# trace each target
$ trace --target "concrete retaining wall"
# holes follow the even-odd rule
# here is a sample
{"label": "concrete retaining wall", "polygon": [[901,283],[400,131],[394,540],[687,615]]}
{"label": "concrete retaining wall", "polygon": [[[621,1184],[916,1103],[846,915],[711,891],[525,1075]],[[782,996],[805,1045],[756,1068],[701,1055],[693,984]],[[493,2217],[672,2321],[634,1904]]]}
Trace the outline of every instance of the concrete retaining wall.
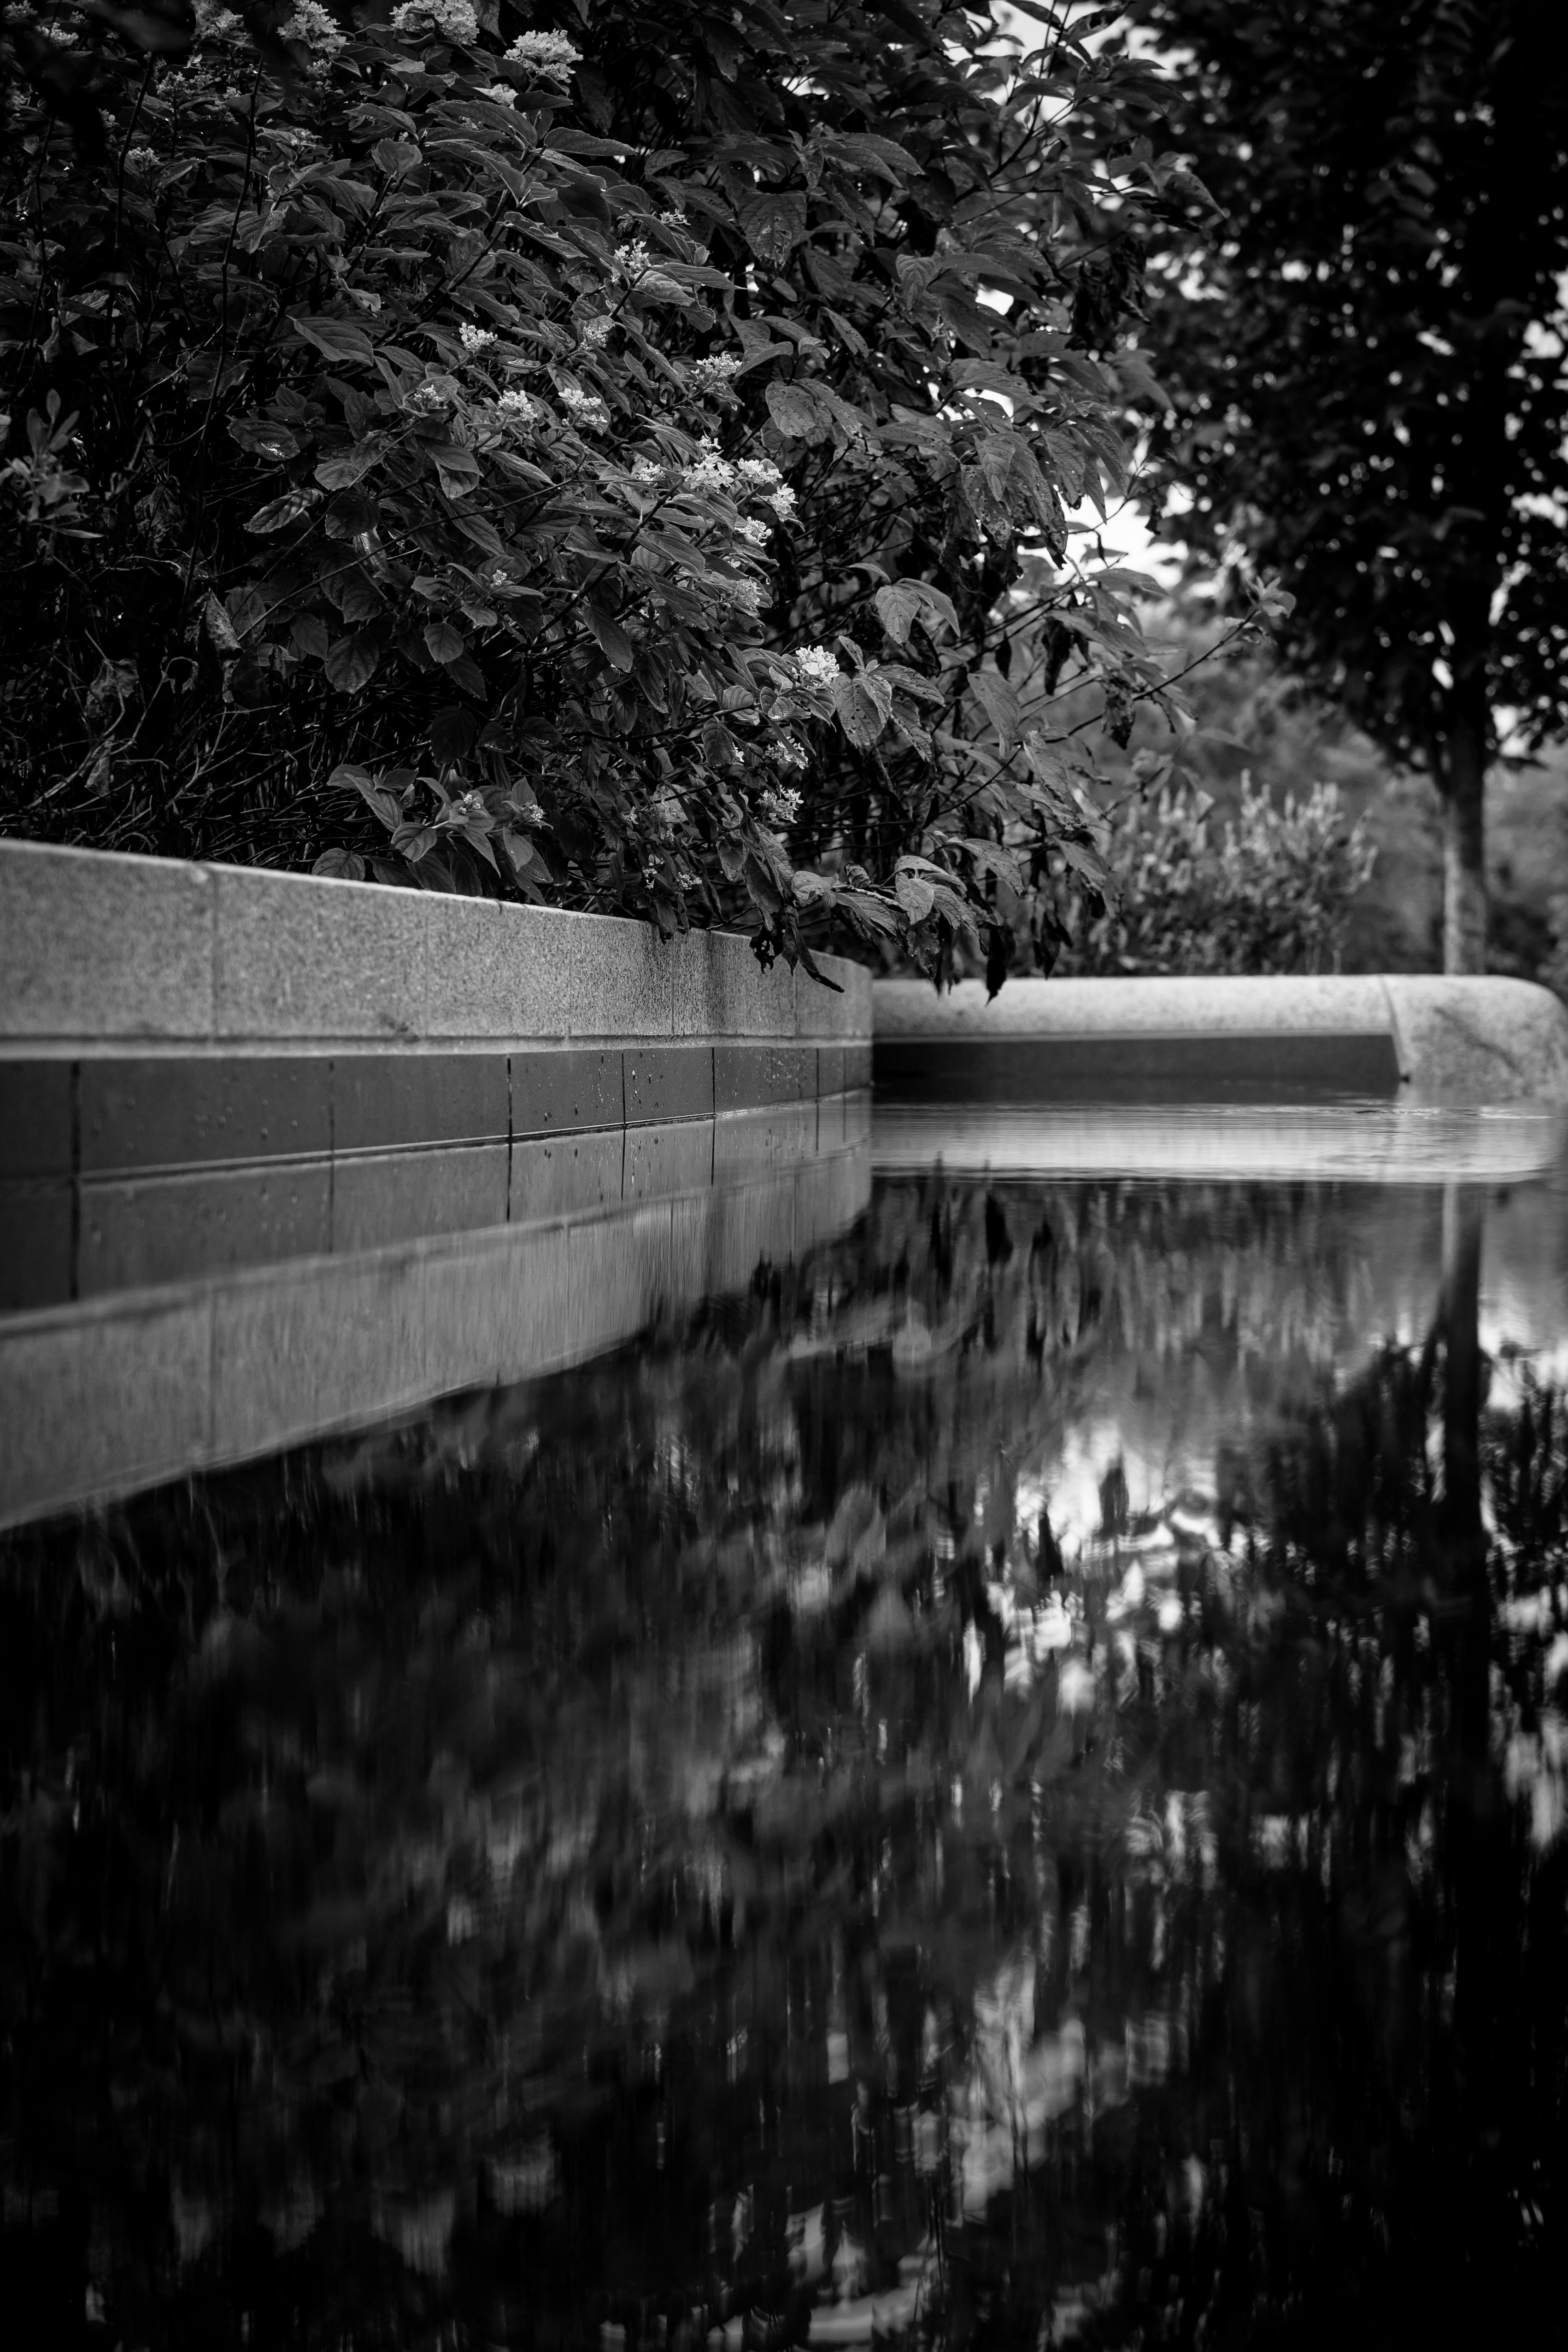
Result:
{"label": "concrete retaining wall", "polygon": [[234,1048],[329,1043],[434,1047],[457,1042],[756,1038],[828,1043],[871,1038],[870,974],[840,958],[822,959],[840,993],[779,965],[764,974],[745,938],[706,931],[663,943],[650,927],[631,921],[271,872],[102,854],[0,841],[0,1035],[13,1051],[18,1042],[105,1047],[138,1041]]}
{"label": "concrete retaining wall", "polygon": [[743,937],[708,932],[662,943],[646,925],[278,874],[0,843],[0,1314],[304,1256],[329,1255],[620,1204],[681,1184],[723,1181],[736,1115],[768,1109],[789,1117],[800,1150],[831,1142],[836,1102],[870,1083],[871,977],[840,958],[824,960],[837,992],[781,966],[764,973]]}
{"label": "concrete retaining wall", "polygon": [[965,982],[940,997],[925,981],[878,982],[873,990],[877,1086],[898,1099],[1087,1100],[1116,1094],[1167,1099],[1307,1097],[1327,1095],[1457,1102],[1568,1101],[1568,1009],[1546,990],[1514,979],[1388,975],[1280,979],[1013,980],[990,1002],[980,982]]}
{"label": "concrete retaining wall", "polygon": [[760,1262],[786,1257],[853,1219],[869,1194],[870,974],[841,959],[823,960],[837,992],[779,966],[764,973],[743,937],[708,933],[664,943],[643,924],[307,877],[0,842],[0,1518],[19,1518],[271,1450],[462,1389],[543,1373],[631,1339],[655,1314],[749,1282]]}

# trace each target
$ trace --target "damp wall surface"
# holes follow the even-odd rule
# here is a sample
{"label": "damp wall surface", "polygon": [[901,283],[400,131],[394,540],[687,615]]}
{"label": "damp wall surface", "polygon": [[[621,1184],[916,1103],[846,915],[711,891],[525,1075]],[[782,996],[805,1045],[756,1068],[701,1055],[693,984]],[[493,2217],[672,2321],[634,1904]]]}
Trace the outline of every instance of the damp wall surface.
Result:
{"label": "damp wall surface", "polygon": [[452,1391],[556,1370],[631,1338],[658,1313],[735,1286],[854,1219],[869,1193],[870,976],[841,959],[822,960],[836,990],[757,960],[744,937],[707,932],[665,942],[639,923],[293,876],[0,842],[0,1521],[292,1444]]}

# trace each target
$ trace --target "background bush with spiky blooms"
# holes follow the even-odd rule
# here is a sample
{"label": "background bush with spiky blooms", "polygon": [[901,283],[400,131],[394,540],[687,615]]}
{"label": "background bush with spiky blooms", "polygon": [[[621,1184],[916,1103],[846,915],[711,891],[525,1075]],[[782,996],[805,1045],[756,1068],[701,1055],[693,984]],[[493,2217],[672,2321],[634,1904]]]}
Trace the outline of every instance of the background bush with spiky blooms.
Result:
{"label": "background bush with spiky blooms", "polygon": [[16,11],[8,20],[0,358],[12,420],[0,481],[18,549],[1,590],[9,660],[0,721],[8,828],[110,846],[225,856],[649,914],[664,928],[741,919],[766,957],[859,936],[936,970],[1027,937],[1030,877],[1061,854],[1090,891],[1110,887],[1091,801],[1093,730],[1053,734],[1050,706],[1076,679],[1098,679],[1108,734],[1124,742],[1138,700],[1171,707],[1134,620],[1138,582],[1072,534],[1124,484],[1119,408],[1148,383],[1130,345],[1144,226],[1182,202],[1152,140],[1157,88],[1143,65],[1091,57],[1049,8],[1035,53],[930,0],[822,13],[807,0],[745,0],[720,23],[695,5],[581,6],[567,25],[528,24],[492,0],[182,15]]}

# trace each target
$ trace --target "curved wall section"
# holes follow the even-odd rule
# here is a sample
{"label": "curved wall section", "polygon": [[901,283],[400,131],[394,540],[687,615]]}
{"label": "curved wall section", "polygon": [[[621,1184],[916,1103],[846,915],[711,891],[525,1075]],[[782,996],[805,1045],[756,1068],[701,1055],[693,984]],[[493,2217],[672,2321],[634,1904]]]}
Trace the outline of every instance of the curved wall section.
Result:
{"label": "curved wall section", "polygon": [[990,1001],[980,981],[963,982],[941,996],[925,981],[883,981],[874,985],[875,1069],[878,1090],[899,1101],[986,1100],[1022,1104],[1129,1098],[1165,1102],[1408,1099],[1441,1102],[1568,1101],[1568,1010],[1545,989],[1513,979],[1335,975],[1330,977],[1012,980]]}

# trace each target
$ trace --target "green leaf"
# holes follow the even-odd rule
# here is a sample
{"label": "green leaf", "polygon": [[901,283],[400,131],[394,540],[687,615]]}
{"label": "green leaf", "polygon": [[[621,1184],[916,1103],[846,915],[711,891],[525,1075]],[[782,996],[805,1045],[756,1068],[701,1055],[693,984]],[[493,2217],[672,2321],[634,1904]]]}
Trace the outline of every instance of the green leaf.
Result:
{"label": "green leaf", "polygon": [[316,876],[358,882],[365,880],[366,869],[364,860],[359,854],[341,847],[332,847],[323,852],[315,861],[310,870]]}
{"label": "green leaf", "polygon": [[907,644],[911,628],[917,620],[923,621],[928,635],[935,641],[936,625],[946,625],[956,636],[958,633],[957,614],[949,595],[922,581],[907,580],[877,589],[873,602],[888,635],[899,646]]}
{"label": "green leaf", "polygon": [[1007,681],[997,671],[977,670],[970,674],[969,686],[1005,745],[1018,738],[1019,733],[1019,709],[1017,696]]}
{"label": "green leaf", "polygon": [[920,921],[930,913],[936,902],[936,892],[932,885],[915,874],[902,868],[895,875],[894,889],[899,902],[913,921]]}
{"label": "green leaf", "polygon": [[442,665],[449,665],[462,657],[467,650],[465,637],[449,621],[438,620],[428,625],[423,631],[423,642],[433,659]]}
{"label": "green leaf", "polygon": [[747,242],[758,260],[770,267],[781,267],[807,233],[807,202],[803,193],[765,191],[740,207],[739,219]]}
{"label": "green leaf", "polygon": [[346,318],[291,316],[289,322],[298,336],[310,343],[327,358],[338,364],[375,363],[375,347],[364,329]]}
{"label": "green leaf", "polygon": [[258,709],[267,707],[277,698],[268,667],[257,654],[243,654],[228,667],[225,678],[225,697],[240,709]]}
{"label": "green leaf", "polygon": [[255,535],[268,535],[287,528],[309,510],[319,499],[321,493],[316,488],[294,488],[256,511],[244,524],[245,530]]}
{"label": "green leaf", "polygon": [[835,681],[831,696],[845,735],[857,749],[869,749],[882,735],[891,710],[891,694],[885,708],[872,688],[870,681],[863,673],[852,677],[845,675]]}
{"label": "green leaf", "polygon": [[325,623],[318,614],[308,613],[296,615],[290,625],[290,639],[296,649],[308,658],[323,659],[329,649],[329,633]]}
{"label": "green leaf", "polygon": [[337,494],[330,501],[324,519],[327,536],[340,541],[356,539],[374,529],[378,520],[378,509],[375,499],[361,490]]}
{"label": "green leaf", "polygon": [[447,705],[435,713],[427,730],[427,739],[434,755],[442,767],[456,766],[467,756],[476,739],[480,722],[476,715],[462,705]]}
{"label": "green leaf", "polygon": [[210,641],[222,657],[239,652],[241,640],[228,612],[210,590],[204,602],[204,621]]}
{"label": "green leaf", "polygon": [[621,625],[599,604],[591,602],[587,609],[590,626],[601,651],[614,668],[624,673],[632,668],[635,650],[632,640]]}
{"label": "green leaf", "polygon": [[227,429],[230,436],[242,448],[278,464],[299,455],[300,444],[293,433],[285,426],[265,418],[240,417],[230,421]]}
{"label": "green leaf", "polygon": [[374,675],[381,659],[381,649],[377,635],[370,631],[359,631],[352,635],[340,638],[332,645],[325,657],[325,675],[339,693],[351,694],[361,690]]}
{"label": "green leaf", "polygon": [[315,467],[315,479],[325,488],[333,490],[351,488],[379,462],[385,453],[385,444],[377,436],[361,442],[350,449],[336,452],[320,459]]}
{"label": "green leaf", "polygon": [[829,308],[826,314],[845,347],[856,357],[865,357],[871,349],[864,338],[838,308]]}
{"label": "green leaf", "polygon": [[371,152],[377,166],[391,179],[396,181],[419,165],[423,159],[419,148],[412,143],[383,138],[376,142]]}
{"label": "green leaf", "polygon": [[813,440],[824,437],[826,429],[822,411],[812,393],[801,384],[775,378],[767,385],[766,397],[768,413],[781,433],[791,438]]}

